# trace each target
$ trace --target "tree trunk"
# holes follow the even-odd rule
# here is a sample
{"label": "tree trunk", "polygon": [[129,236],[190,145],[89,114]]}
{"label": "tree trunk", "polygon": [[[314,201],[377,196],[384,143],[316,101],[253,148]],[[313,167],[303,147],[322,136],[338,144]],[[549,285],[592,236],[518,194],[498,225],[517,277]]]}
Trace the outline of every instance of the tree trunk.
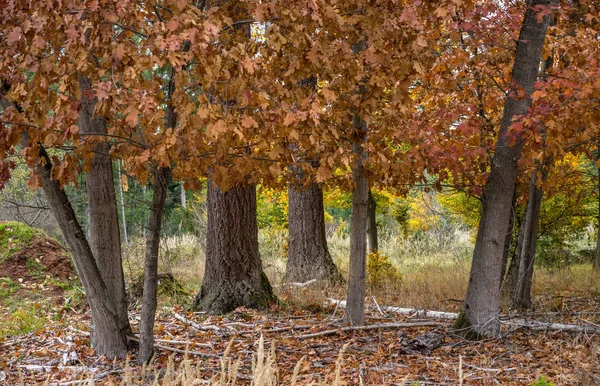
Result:
{"label": "tree trunk", "polygon": [[89,79],[80,75],[78,78],[80,91],[82,95],[79,119],[80,134],[87,140],[99,141],[92,146],[94,153],[89,171],[86,172],[86,187],[88,196],[89,218],[88,216],[90,246],[104,282],[115,305],[121,328],[126,331],[131,330],[128,318],[127,304],[122,263],[121,244],[112,162],[109,152],[109,145],[106,141],[107,128],[105,119],[95,115],[96,97],[91,98],[86,95],[91,89],[91,83]]}
{"label": "tree trunk", "polygon": [[107,289],[89,244],[75,214],[66,194],[58,181],[52,179],[52,162],[43,147],[39,153],[44,162],[39,161],[37,168],[43,189],[52,212],[59,226],[71,253],[79,277],[85,291],[87,301],[91,309],[94,331],[92,335],[92,343],[98,355],[103,355],[110,358],[119,357],[125,357],[127,350],[126,334],[130,331],[123,323],[114,305],[111,291]]}
{"label": "tree trunk", "polygon": [[377,252],[378,250],[378,236],[376,218],[376,209],[377,205],[370,188],[368,192],[367,221],[367,234],[369,250],[370,253]]}
{"label": "tree trunk", "polygon": [[236,186],[225,192],[209,180],[207,190],[207,210],[208,214],[205,273],[201,289],[195,300],[194,308],[220,314],[229,312],[241,306],[264,309],[276,301],[270,284],[263,271],[258,248],[258,229],[256,219],[256,187]]}
{"label": "tree trunk", "polygon": [[140,341],[139,360],[140,364],[148,363],[151,359],[153,354],[153,331],[155,314],[157,303],[158,261],[160,242],[160,236],[166,198],[167,192],[167,183],[170,172],[170,168],[162,168],[154,171],[154,181],[153,198],[149,213],[147,237],[146,242],[146,252],[144,270],[144,278],[142,304],[142,309],[140,323]]}
{"label": "tree trunk", "polygon": [[514,308],[525,309],[530,309],[532,305],[531,294],[531,287],[536,248],[537,232],[540,210],[544,191],[536,186],[537,175],[534,171],[529,184],[529,197],[524,218],[520,227],[517,245],[509,273],[509,287],[511,303]]}
{"label": "tree trunk", "polygon": [[328,250],[325,229],[323,198],[322,188],[314,182],[308,188],[289,186],[288,191],[288,229],[289,233],[288,252],[288,258],[286,266],[286,280],[290,281],[305,282],[312,279],[322,279],[333,282],[342,280]]}
{"label": "tree trunk", "polygon": [[492,162],[490,175],[486,183],[481,217],[474,252],[468,288],[463,311],[455,324],[456,332],[474,340],[486,336],[494,337],[500,334],[499,311],[499,298],[502,263],[507,230],[509,225],[511,204],[518,172],[518,163],[522,149],[522,141],[518,134],[514,144],[508,140],[508,130],[514,121],[527,114],[538,73],[542,50],[550,17],[549,13],[538,19],[540,12],[546,12],[546,6],[553,5],[553,0],[534,0],[526,11],[516,48],[515,57],[511,79],[511,87],[505,104],[495,152]]}
{"label": "tree trunk", "polygon": [[[597,167],[598,175],[598,187],[597,185],[598,193],[598,218],[597,222],[598,226],[598,230],[595,255],[593,266],[594,270],[600,270],[600,167]],[[598,141],[598,144],[596,165],[600,164],[600,141]]]}
{"label": "tree trunk", "polygon": [[517,192],[515,186],[515,191],[513,197],[510,216],[509,220],[509,224],[506,235],[504,249],[502,259],[501,279],[500,280],[501,293],[502,293],[502,289],[507,273],[507,269],[508,261],[513,241],[515,230],[516,208],[517,208],[516,204]]}
{"label": "tree trunk", "polygon": [[[161,168],[157,166],[153,166],[154,183],[153,188],[153,197],[149,212],[147,228],[142,303],[142,308],[140,322],[140,339],[139,360],[140,364],[148,363],[152,359],[154,338],[153,333],[155,314],[157,304],[158,262],[161,230],[168,190],[168,183],[171,172],[170,168]],[[166,104],[164,120],[164,133],[169,129],[175,129],[177,122],[176,112],[173,106],[172,96],[175,90],[175,71],[171,68],[169,80],[166,84],[165,100]]]}
{"label": "tree trunk", "polygon": [[180,195],[180,204],[183,209],[187,209],[187,204],[186,191],[184,185],[184,181],[180,182],[180,190],[181,188]]}
{"label": "tree trunk", "polygon": [[347,298],[347,306],[344,318],[344,321],[349,322],[354,325],[360,325],[364,324],[365,295],[366,289],[366,239],[368,196],[369,189],[363,163],[365,158],[363,143],[365,139],[366,127],[366,123],[358,117],[354,117],[354,126],[359,133],[353,144],[353,152],[357,157],[356,165],[353,168],[353,180],[355,185],[352,197],[352,205],[350,237],[350,253],[349,274]]}
{"label": "tree trunk", "polygon": [[125,209],[124,194],[122,181],[123,175],[121,169],[121,162],[119,159],[117,163],[118,169],[118,177],[119,195],[121,214],[121,221],[123,232],[123,236],[125,244],[129,244],[129,241],[127,229],[127,222]]}

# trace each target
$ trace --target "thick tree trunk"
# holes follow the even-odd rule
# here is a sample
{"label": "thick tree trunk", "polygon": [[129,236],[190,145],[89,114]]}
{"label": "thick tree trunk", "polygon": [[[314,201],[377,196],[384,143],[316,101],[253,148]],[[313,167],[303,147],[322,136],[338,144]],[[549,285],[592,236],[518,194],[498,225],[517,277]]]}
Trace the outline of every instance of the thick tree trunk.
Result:
{"label": "thick tree trunk", "polygon": [[112,293],[107,289],[89,244],[75,214],[66,194],[58,181],[53,180],[51,159],[43,148],[40,153],[43,162],[38,163],[37,168],[43,189],[52,212],[59,226],[68,246],[79,277],[85,291],[87,301],[90,307],[94,324],[93,345],[98,355],[103,355],[110,358],[117,357],[125,357],[127,350],[126,336],[129,331],[123,323],[113,302]]}
{"label": "thick tree trunk", "polygon": [[378,236],[376,218],[376,209],[377,205],[370,188],[368,192],[367,221],[367,235],[369,250],[370,253],[377,252],[378,250]]}
{"label": "thick tree trunk", "polygon": [[256,219],[256,187],[236,186],[224,192],[209,180],[207,190],[207,210],[208,214],[205,273],[201,289],[196,298],[194,308],[220,314],[229,312],[241,306],[264,309],[276,301],[271,285],[263,271],[258,246],[258,229]]}
{"label": "thick tree trunk", "polygon": [[516,119],[527,114],[538,73],[542,50],[550,17],[549,13],[540,18],[549,6],[553,4],[553,0],[533,0],[528,8],[525,15],[517,44],[511,80],[511,88],[505,104],[495,152],[492,162],[490,175],[486,183],[482,212],[474,252],[468,288],[463,311],[455,324],[456,332],[472,339],[477,339],[483,336],[498,336],[500,332],[499,313],[499,302],[500,280],[502,276],[502,260],[509,221],[511,204],[518,172],[518,163],[522,149],[522,142],[518,135],[514,144],[508,140],[508,129]]}
{"label": "thick tree trunk", "polygon": [[107,128],[105,119],[95,115],[94,111],[97,103],[97,98],[91,98],[87,95],[91,90],[91,83],[89,79],[80,75],[78,79],[80,91],[82,95],[79,122],[80,134],[87,140],[100,141],[93,145],[94,154],[91,163],[91,168],[86,174],[86,186],[88,197],[89,217],[89,236],[91,248],[104,282],[115,305],[121,329],[130,331],[127,308],[127,304],[122,264],[121,243],[112,162],[109,152],[109,145],[106,141]]}
{"label": "thick tree trunk", "polygon": [[529,184],[529,196],[525,214],[519,230],[519,235],[515,252],[509,272],[509,288],[511,303],[514,308],[525,309],[530,309],[532,305],[531,294],[531,287],[536,248],[537,232],[540,211],[543,194],[543,190],[536,186],[537,175],[534,171]]}
{"label": "thick tree trunk", "polygon": [[142,304],[142,309],[140,323],[140,341],[139,360],[140,364],[147,363],[151,360],[153,353],[153,331],[155,314],[157,303],[158,263],[158,258],[160,243],[160,236],[166,198],[167,192],[167,183],[171,169],[166,168],[162,168],[154,171],[154,181],[153,198],[149,213],[147,237],[146,242],[146,252],[144,270],[144,278]]}
{"label": "thick tree trunk", "polygon": [[353,144],[353,152],[357,157],[357,161],[353,169],[354,190],[352,196],[352,205],[350,239],[350,253],[349,274],[347,298],[347,306],[344,318],[344,321],[349,322],[354,325],[360,325],[364,324],[365,295],[366,289],[366,252],[367,248],[366,241],[368,195],[369,188],[363,164],[365,157],[363,142],[365,138],[366,127],[366,123],[358,117],[354,117],[354,126],[359,133],[359,138],[357,138]]}
{"label": "thick tree trunk", "polygon": [[313,279],[321,279],[334,282],[342,279],[334,263],[328,250],[325,229],[323,198],[322,188],[314,182],[308,188],[289,186],[288,191],[288,229],[289,233],[288,252],[288,258],[286,266],[286,280],[290,281],[303,282]]}

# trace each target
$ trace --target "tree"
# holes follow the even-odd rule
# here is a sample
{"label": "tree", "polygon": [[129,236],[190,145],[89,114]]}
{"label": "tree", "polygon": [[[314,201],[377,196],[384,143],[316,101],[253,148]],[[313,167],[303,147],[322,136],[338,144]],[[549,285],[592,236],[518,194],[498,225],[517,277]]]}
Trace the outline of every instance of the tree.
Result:
{"label": "tree", "polygon": [[524,115],[528,113],[541,59],[542,51],[550,18],[553,1],[543,0],[534,0],[526,10],[516,48],[509,93],[504,107],[504,111],[490,173],[485,186],[481,217],[475,247],[468,288],[463,311],[454,326],[456,331],[470,338],[478,338],[482,336],[496,336],[500,333],[499,312],[499,299],[500,283],[505,240],[510,218],[511,207],[518,171],[518,162],[521,156],[522,142],[518,132],[513,138],[509,138],[509,128]]}
{"label": "tree", "polygon": [[289,231],[288,250],[288,258],[286,266],[286,280],[291,281],[305,282],[314,278],[329,281],[339,281],[341,277],[328,251],[325,229],[323,198],[323,192],[320,186],[312,181],[308,187],[290,185],[288,189],[288,227]]}
{"label": "tree", "polygon": [[88,199],[89,243],[101,274],[110,296],[114,303],[119,320],[120,329],[130,332],[131,328],[129,324],[121,250],[121,241],[112,163],[109,144],[104,140],[107,133],[106,120],[95,113],[97,98],[90,94],[92,86],[89,78],[79,75],[78,80],[80,94],[82,98],[78,124],[81,136],[93,143],[91,162],[86,173],[86,186]]}
{"label": "tree", "polygon": [[217,313],[227,313],[241,306],[256,308],[266,308],[276,300],[268,280],[263,271],[258,248],[258,229],[256,221],[256,186],[235,186],[225,192],[209,180],[207,198],[207,210],[208,214],[205,273],[201,288],[195,300],[194,308]]}

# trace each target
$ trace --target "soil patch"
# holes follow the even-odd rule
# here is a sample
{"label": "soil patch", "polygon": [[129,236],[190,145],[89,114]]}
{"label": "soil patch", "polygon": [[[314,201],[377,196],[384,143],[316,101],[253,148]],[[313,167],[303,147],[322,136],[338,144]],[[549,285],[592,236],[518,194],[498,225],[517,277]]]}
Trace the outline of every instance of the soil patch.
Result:
{"label": "soil patch", "polygon": [[0,277],[7,277],[17,281],[21,279],[28,282],[44,279],[46,275],[62,280],[68,280],[75,277],[76,275],[66,249],[60,245],[57,241],[47,237],[35,237],[18,251],[10,255],[0,263]]}

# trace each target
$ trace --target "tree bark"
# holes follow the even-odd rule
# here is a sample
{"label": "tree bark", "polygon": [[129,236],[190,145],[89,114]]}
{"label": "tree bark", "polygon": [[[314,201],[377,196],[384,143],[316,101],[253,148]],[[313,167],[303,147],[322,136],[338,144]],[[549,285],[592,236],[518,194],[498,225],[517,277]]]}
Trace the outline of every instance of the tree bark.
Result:
{"label": "tree bark", "polygon": [[369,250],[370,253],[377,252],[378,250],[378,236],[376,218],[376,209],[377,205],[370,188],[368,192],[367,221],[367,234]]}
{"label": "tree bark", "polygon": [[500,280],[501,294],[502,292],[503,286],[507,273],[507,269],[509,257],[513,241],[515,230],[516,209],[517,207],[516,205],[517,191],[515,186],[515,192],[513,193],[513,197],[510,216],[509,220],[509,224],[506,235],[504,249],[502,259],[501,279]]}
{"label": "tree bark", "polygon": [[[166,198],[168,193],[168,183],[172,169],[154,165],[152,170],[154,178],[153,197],[148,218],[146,241],[142,303],[142,308],[140,322],[140,339],[139,360],[140,364],[148,363],[152,359],[154,342],[153,330],[157,300],[158,272],[158,262],[162,224],[164,215]],[[172,98],[175,88],[175,70],[171,68],[169,79],[165,86],[166,90],[165,95],[166,103],[164,121],[164,132],[177,126],[177,118]]]}
{"label": "tree bark", "polygon": [[[600,167],[597,167],[598,175],[598,183],[597,187],[598,191],[598,217],[597,221],[598,227],[598,232],[597,236],[595,256],[593,266],[594,270],[600,270]],[[598,141],[597,157],[596,164],[598,165],[600,162],[600,141]]]}
{"label": "tree bark", "polygon": [[256,186],[236,186],[227,191],[222,191],[209,180],[207,190],[207,210],[208,214],[205,273],[201,289],[195,300],[194,308],[201,310],[219,314],[227,313],[241,306],[264,309],[276,301],[271,285],[263,271],[258,246],[258,229],[256,219]]}
{"label": "tree bark", "polygon": [[119,195],[121,214],[121,221],[123,232],[123,236],[125,244],[129,244],[129,241],[127,227],[127,221],[125,207],[123,187],[122,180],[123,175],[121,169],[121,160],[118,160],[117,164],[118,168],[118,177]]}
{"label": "tree bark", "polygon": [[509,290],[512,307],[520,309],[530,309],[532,306],[531,291],[531,287],[536,248],[537,232],[540,211],[543,194],[543,190],[536,186],[537,176],[536,172],[534,172],[529,183],[529,196],[525,214],[519,230],[519,235],[515,251],[509,272]]}
{"label": "tree bark", "polygon": [[288,251],[288,258],[286,266],[286,280],[290,281],[303,282],[313,279],[321,279],[332,282],[340,281],[341,277],[334,263],[328,250],[325,229],[323,198],[323,193],[321,187],[313,182],[307,189],[302,186],[288,186],[288,230],[289,234]]}
{"label": "tree bark", "polygon": [[354,140],[353,147],[353,152],[357,157],[356,165],[353,168],[353,180],[355,185],[352,196],[352,205],[350,239],[350,253],[349,274],[347,298],[347,306],[344,318],[344,321],[349,322],[354,325],[360,325],[364,324],[364,318],[366,283],[366,252],[367,248],[366,241],[368,195],[369,188],[363,164],[365,157],[363,143],[365,139],[366,127],[366,123],[359,117],[354,117],[354,126],[358,133],[358,138]]}
{"label": "tree bark", "polygon": [[127,331],[131,330],[128,318],[126,295],[122,262],[120,233],[113,171],[111,158],[109,154],[110,149],[105,137],[107,133],[106,120],[102,117],[94,115],[97,102],[97,98],[86,95],[91,91],[91,83],[89,79],[79,74],[78,78],[81,95],[81,110],[79,116],[79,125],[80,133],[86,140],[99,141],[93,145],[92,149],[94,153],[91,163],[91,168],[86,173],[86,187],[88,196],[89,218],[88,216],[90,246],[104,282],[115,305],[119,320],[120,328]]}
{"label": "tree bark", "polygon": [[140,338],[139,361],[142,364],[147,363],[151,360],[153,353],[153,331],[155,314],[157,303],[158,261],[160,242],[160,236],[167,192],[167,183],[170,172],[170,168],[161,168],[154,171],[154,180],[153,199],[150,209],[146,242],[146,252],[144,270],[144,278],[142,302],[142,309],[140,323]]}
{"label": "tree bark", "polygon": [[85,291],[87,302],[89,303],[92,315],[94,332],[92,336],[92,343],[98,355],[103,355],[110,358],[119,357],[125,357],[127,350],[126,334],[130,331],[123,323],[113,302],[112,292],[107,289],[89,244],[75,214],[66,194],[58,182],[52,178],[52,162],[43,147],[40,152],[40,161],[37,166],[42,186],[52,212],[59,226],[71,253],[79,277]]}
{"label": "tree bark", "polygon": [[478,339],[487,336],[494,337],[500,334],[499,314],[500,282],[502,275],[502,259],[510,215],[511,202],[514,192],[518,171],[518,163],[522,149],[522,138],[517,134],[516,143],[509,143],[508,130],[514,121],[527,114],[538,73],[542,50],[550,18],[549,14],[539,18],[541,12],[553,4],[554,0],[533,0],[526,11],[516,48],[509,93],[505,104],[495,152],[492,162],[490,175],[486,183],[481,217],[474,252],[468,288],[463,311],[455,324],[456,332],[472,339]]}

